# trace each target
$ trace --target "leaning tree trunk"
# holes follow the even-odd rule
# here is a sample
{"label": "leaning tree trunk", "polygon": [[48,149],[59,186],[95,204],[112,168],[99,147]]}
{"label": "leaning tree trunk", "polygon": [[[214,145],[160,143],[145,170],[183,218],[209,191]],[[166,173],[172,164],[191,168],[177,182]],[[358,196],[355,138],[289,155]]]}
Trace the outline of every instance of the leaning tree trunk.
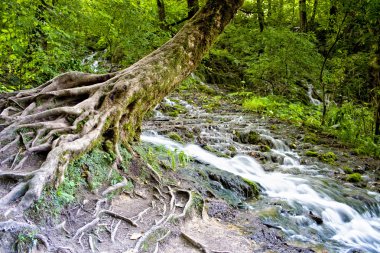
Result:
{"label": "leaning tree trunk", "polygon": [[0,94],[0,183],[8,182],[8,192],[1,192],[0,208],[7,211],[5,215],[11,210],[17,213],[23,211],[41,196],[44,186],[51,183],[60,184],[69,163],[101,141],[112,141],[115,154],[121,159],[118,148],[118,142],[127,144],[139,137],[141,123],[145,113],[158,103],[195,69],[216,38],[233,17],[244,0],[210,0],[180,31],[175,37],[158,49],[126,69],[115,73],[100,75],[87,74],[76,72],[65,73],[38,87],[31,90]]}

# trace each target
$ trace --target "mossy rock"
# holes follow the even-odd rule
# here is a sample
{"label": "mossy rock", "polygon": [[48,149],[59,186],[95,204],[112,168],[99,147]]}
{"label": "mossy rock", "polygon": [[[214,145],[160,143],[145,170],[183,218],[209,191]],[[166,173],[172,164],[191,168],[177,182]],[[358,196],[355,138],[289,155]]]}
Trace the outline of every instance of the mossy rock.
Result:
{"label": "mossy rock", "polygon": [[241,143],[246,144],[258,144],[261,140],[260,135],[256,132],[255,131],[243,132],[236,131],[234,136],[234,140]]}
{"label": "mossy rock", "polygon": [[310,143],[314,144],[318,143],[318,138],[316,134],[312,133],[309,133],[305,135],[303,141],[306,143]]}
{"label": "mossy rock", "polygon": [[318,155],[319,160],[326,163],[330,164],[334,164],[337,159],[337,158],[336,154],[330,151],[330,152],[325,153],[321,154]]}
{"label": "mossy rock", "polygon": [[307,150],[305,154],[306,156],[311,157],[318,157],[318,152],[311,150]]}
{"label": "mossy rock", "polygon": [[202,196],[214,196],[227,202],[228,204],[236,207],[242,205],[246,201],[252,199],[257,199],[259,195],[259,188],[257,184],[249,180],[246,180],[238,176],[228,172],[198,164],[196,167],[183,169],[178,172],[184,179],[193,183],[195,188],[200,192]]}
{"label": "mossy rock", "polygon": [[228,158],[229,156],[223,153],[208,145],[206,145],[202,147],[204,148],[202,149],[206,149],[205,150],[210,152],[213,153],[219,157],[223,157]]}
{"label": "mossy rock", "polygon": [[352,174],[353,172],[352,168],[351,168],[347,166],[343,166],[343,168],[342,168],[345,173],[348,174]]}
{"label": "mossy rock", "polygon": [[253,195],[257,198],[259,195],[260,191],[258,185],[254,182],[248,179],[244,178],[243,177],[243,181],[248,184],[251,188],[253,192]]}
{"label": "mossy rock", "polygon": [[198,87],[197,87],[200,92],[210,95],[215,95],[217,93],[214,89],[209,86],[205,84],[199,84]]}
{"label": "mossy rock", "polygon": [[269,152],[271,148],[267,145],[260,145],[260,151],[263,152]]}
{"label": "mossy rock", "polygon": [[169,105],[164,103],[161,103],[159,107],[160,111],[161,111],[165,114],[172,117],[176,117],[180,114],[186,113],[187,112],[186,108],[182,105],[177,103],[173,105]]}
{"label": "mossy rock", "polygon": [[353,173],[346,176],[346,181],[350,182],[355,183],[361,182],[363,179],[362,180],[362,175],[359,173]]}
{"label": "mossy rock", "polygon": [[219,196],[232,205],[236,206],[244,200],[248,199],[257,198],[259,195],[259,188],[256,183],[224,171],[214,170],[207,170],[206,173],[207,173],[211,188],[216,191]]}
{"label": "mossy rock", "polygon": [[168,137],[173,140],[178,142],[183,143],[183,141],[181,137],[178,133],[174,132],[170,132],[169,134],[168,132]]}

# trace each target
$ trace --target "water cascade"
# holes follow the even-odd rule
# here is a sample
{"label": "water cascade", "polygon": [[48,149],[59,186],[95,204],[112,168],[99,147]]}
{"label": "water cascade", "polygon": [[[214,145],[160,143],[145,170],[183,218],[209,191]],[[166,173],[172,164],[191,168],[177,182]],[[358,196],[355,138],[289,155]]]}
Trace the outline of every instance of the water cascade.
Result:
{"label": "water cascade", "polygon": [[308,87],[308,91],[307,93],[311,103],[314,105],[319,105],[321,104],[321,100],[320,102],[319,100],[312,97],[313,89],[313,85],[311,84],[310,83]]}
{"label": "water cascade", "polygon": [[[193,144],[183,145],[160,135],[153,131],[142,133],[141,141],[155,145],[162,145],[171,150],[182,151],[200,162],[259,183],[262,189],[265,201],[286,201],[294,210],[283,214],[283,220],[272,220],[292,239],[312,243],[321,243],[334,252],[346,252],[350,249],[360,249],[366,252],[380,252],[380,195],[372,192],[364,193],[370,201],[366,205],[367,209],[363,209],[363,203],[344,196],[344,192],[349,190],[329,179],[321,176],[299,176],[277,172],[266,173],[260,164],[250,156],[244,155],[237,155],[232,158],[219,157]],[[284,159],[282,166],[302,167],[297,160],[298,155],[291,151],[283,142],[268,135],[263,136],[273,142],[274,147],[273,151],[284,155],[290,159]],[[318,217],[322,220],[323,224],[317,224],[310,215]],[[253,204],[251,208],[256,209],[261,207]],[[296,228],[290,224],[297,224]]]}

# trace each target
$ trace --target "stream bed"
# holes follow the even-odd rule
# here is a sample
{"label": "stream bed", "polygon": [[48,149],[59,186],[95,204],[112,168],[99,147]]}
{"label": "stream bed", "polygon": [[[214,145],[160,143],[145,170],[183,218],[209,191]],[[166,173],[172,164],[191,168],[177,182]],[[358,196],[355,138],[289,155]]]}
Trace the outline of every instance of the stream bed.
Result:
{"label": "stream bed", "polygon": [[[168,106],[173,106],[177,103],[186,108],[187,112],[175,117],[169,117],[157,110],[155,116],[144,124],[141,140],[152,145],[162,145],[171,150],[182,151],[197,162],[221,170],[226,171],[257,183],[262,191],[260,200],[244,203],[253,215],[258,215],[265,224],[282,231],[290,242],[306,245],[322,245],[330,252],[380,252],[380,194],[348,184],[343,184],[331,177],[329,166],[322,163],[302,162],[303,157],[297,148],[290,148],[284,137],[273,134],[266,122],[256,116],[237,112],[208,113],[179,99],[175,101],[166,98],[164,102]],[[186,135],[196,136],[188,143],[180,143],[164,135],[171,131],[176,131]],[[251,133],[255,133],[254,137],[267,144],[263,150],[263,145],[253,144],[246,140]],[[286,134],[286,128],[282,133]]]}

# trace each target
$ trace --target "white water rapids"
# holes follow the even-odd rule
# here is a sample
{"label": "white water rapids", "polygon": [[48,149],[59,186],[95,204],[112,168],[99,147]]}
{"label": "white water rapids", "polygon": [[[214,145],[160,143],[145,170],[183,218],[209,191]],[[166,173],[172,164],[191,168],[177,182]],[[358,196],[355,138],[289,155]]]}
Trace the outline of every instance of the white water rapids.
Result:
{"label": "white water rapids", "polygon": [[[329,191],[318,189],[314,189],[317,184],[322,185],[322,176],[306,177],[302,178],[294,175],[284,173],[274,172],[267,173],[257,161],[250,156],[242,155],[237,155],[232,158],[223,158],[209,152],[194,144],[183,145],[159,135],[153,131],[142,133],[141,140],[144,142],[156,145],[162,145],[171,150],[183,151],[189,156],[203,163],[259,183],[262,188],[262,194],[269,198],[287,201],[292,206],[301,205],[305,214],[311,211],[323,219],[323,225],[317,225],[313,222],[308,223],[322,237],[329,241],[334,247],[329,247],[336,252],[346,252],[350,249],[359,249],[365,252],[380,252],[380,195],[372,192],[367,196],[374,198],[375,207],[370,210],[361,213],[347,203],[337,201],[327,193]],[[304,169],[299,163],[297,154],[293,152],[283,143],[277,142],[280,140],[271,140],[278,144],[271,151],[285,157],[282,166],[289,166],[298,167]],[[294,231],[287,234],[296,238],[304,237]],[[265,138],[274,138],[268,135],[260,135]],[[309,242],[314,241],[310,238]],[[308,216],[302,216],[303,219]],[[284,228],[285,233],[288,230]]]}

